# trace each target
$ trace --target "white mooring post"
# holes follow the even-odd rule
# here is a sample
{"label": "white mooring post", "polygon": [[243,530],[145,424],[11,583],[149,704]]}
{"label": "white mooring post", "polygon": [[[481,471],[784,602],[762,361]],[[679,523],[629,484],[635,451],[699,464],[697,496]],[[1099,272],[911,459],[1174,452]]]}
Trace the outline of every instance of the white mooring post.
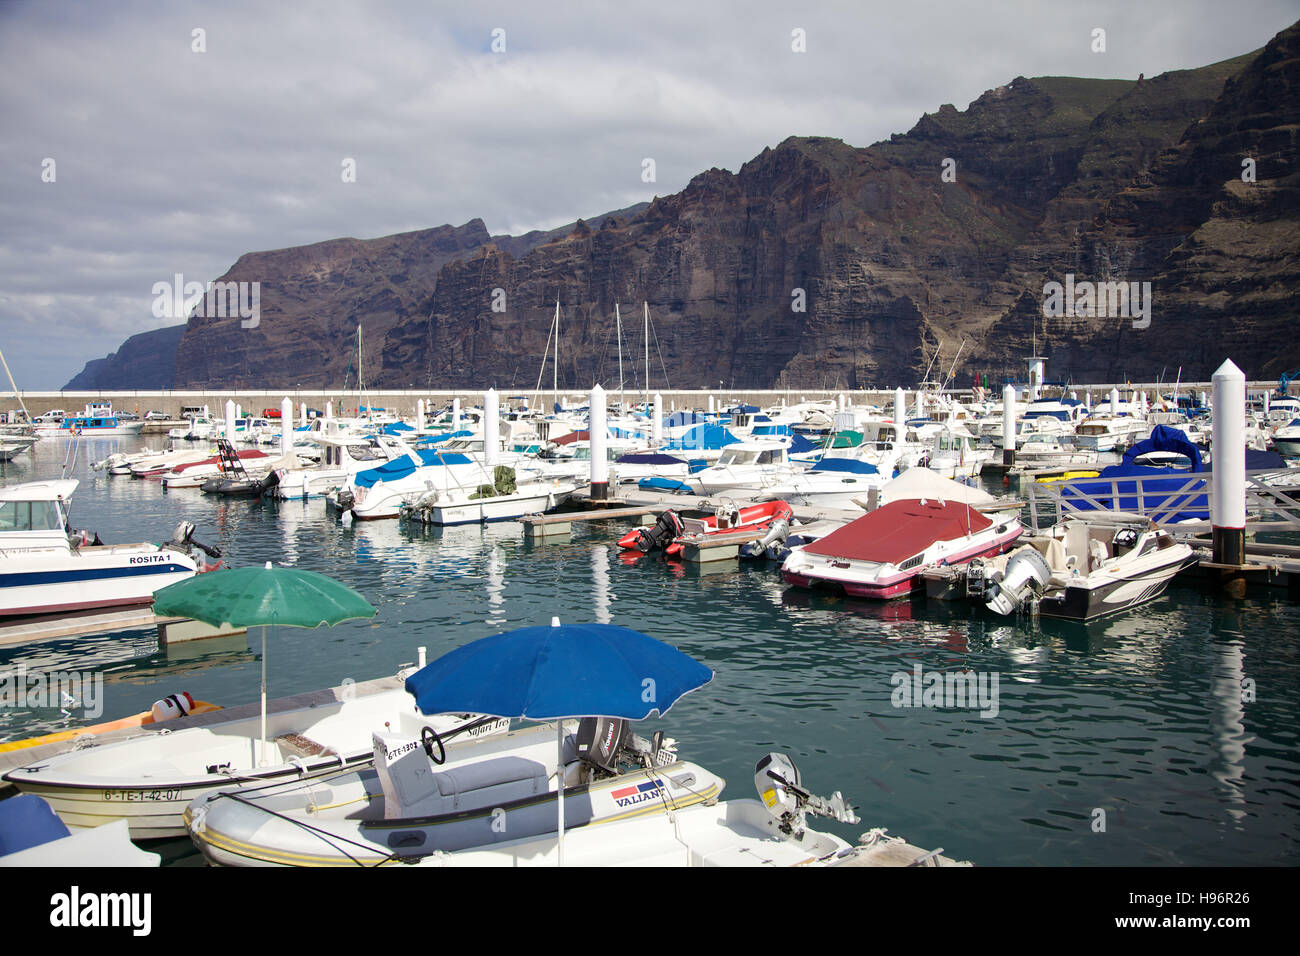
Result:
{"label": "white mooring post", "polygon": [[1120,395],[1118,387],[1112,387],[1110,395],[1110,416],[1115,417],[1118,413],[1118,407],[1120,399]]}
{"label": "white mooring post", "polygon": [[663,401],[661,393],[655,393],[653,400],[652,417],[653,415],[652,428],[652,441],[655,448],[659,448],[663,442],[663,434],[662,430],[663,422]]}
{"label": "white mooring post", "polygon": [[495,389],[489,389],[484,395],[484,462],[490,478],[499,458],[499,399]]}
{"label": "white mooring post", "polygon": [[452,415],[451,426],[453,432],[461,430],[461,405],[459,397],[454,397],[452,404]]}
{"label": "white mooring post", "polygon": [[1003,391],[1003,435],[1002,439],[1003,457],[1003,465],[1008,466],[1014,465],[1016,442],[1016,417],[1015,402],[1016,392],[1013,385],[1007,384]]}
{"label": "white mooring post", "polygon": [[236,405],[233,400],[228,400],[225,407],[225,436],[227,441],[234,442],[235,438]]}
{"label": "white mooring post", "polygon": [[293,430],[293,401],[285,395],[281,403],[281,455],[289,455],[293,442],[292,434]]}
{"label": "white mooring post", "polygon": [[925,418],[924,405],[924,392],[921,390],[917,390],[915,397],[916,401],[915,406],[915,417],[919,419]]}
{"label": "white mooring post", "polygon": [[1246,389],[1244,373],[1229,359],[1222,364],[1212,377],[1212,485],[1211,512],[1213,561],[1218,564],[1243,565],[1246,520],[1245,441]]}
{"label": "white mooring post", "polygon": [[325,409],[325,419],[327,422],[333,420],[333,410],[332,401],[327,401]]}
{"label": "white mooring post", "polygon": [[906,402],[904,390],[900,387],[896,387],[894,395],[894,418],[895,422],[899,427],[899,439],[902,439],[904,427],[906,419]]}
{"label": "white mooring post", "polygon": [[300,423],[301,427],[307,427],[309,423],[308,406],[305,401],[300,404]]}
{"label": "white mooring post", "polygon": [[711,415],[715,413],[715,403],[714,396],[710,393],[707,398],[707,412]]}
{"label": "white mooring post", "polygon": [[417,431],[422,431],[425,426],[425,404],[423,399],[418,399],[416,409],[416,427]]}
{"label": "white mooring post", "polygon": [[594,500],[606,500],[609,496],[608,465],[606,454],[606,419],[605,390],[598,384],[591,389],[589,400],[590,486],[590,497]]}

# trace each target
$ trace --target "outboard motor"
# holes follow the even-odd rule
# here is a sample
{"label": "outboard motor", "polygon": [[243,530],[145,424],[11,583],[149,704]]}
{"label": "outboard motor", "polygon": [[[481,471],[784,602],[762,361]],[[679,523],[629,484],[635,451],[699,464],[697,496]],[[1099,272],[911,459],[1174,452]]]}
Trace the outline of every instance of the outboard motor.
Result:
{"label": "outboard motor", "polygon": [[851,805],[846,802],[838,790],[829,799],[818,797],[802,787],[800,773],[793,760],[784,754],[770,753],[755,764],[755,786],[762,803],[778,822],[781,832],[801,836],[806,828],[806,815],[810,813],[852,824],[860,822]]}
{"label": "outboard motor", "polygon": [[641,553],[648,553],[654,550],[663,548],[682,534],[684,530],[684,526],[679,516],[672,509],[663,513],[653,527],[649,529],[638,529],[634,545]]}
{"label": "outboard motor", "polygon": [[214,559],[221,558],[222,552],[218,548],[206,546],[200,542],[194,540],[193,535],[196,529],[193,523],[183,520],[175,529],[171,540],[167,541],[163,546],[173,548],[177,550],[188,552],[192,549],[197,549]]}
{"label": "outboard motor", "polygon": [[777,519],[770,527],[764,536],[742,546],[739,553],[741,558],[755,560],[777,560],[790,533],[790,526],[788,521],[784,519]]}
{"label": "outboard motor", "polygon": [[1005,572],[1001,578],[988,582],[985,598],[986,606],[991,610],[1004,616],[1012,613],[1030,599],[1042,593],[1051,577],[1051,570],[1043,556],[1034,548],[1026,546],[1013,553],[1008,561]]}
{"label": "outboard motor", "polygon": [[599,717],[587,717],[580,721],[576,740],[578,757],[599,769],[613,774],[618,772],[618,759],[629,733],[628,721],[619,718]]}

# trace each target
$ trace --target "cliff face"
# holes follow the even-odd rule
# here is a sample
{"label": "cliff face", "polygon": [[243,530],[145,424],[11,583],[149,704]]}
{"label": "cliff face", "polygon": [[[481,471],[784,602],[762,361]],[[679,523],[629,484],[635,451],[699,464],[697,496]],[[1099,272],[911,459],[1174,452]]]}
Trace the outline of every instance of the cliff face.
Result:
{"label": "cliff face", "polygon": [[[652,385],[885,387],[918,381],[940,341],[944,373],[961,347],[956,379],[1021,377],[1033,349],[1049,356],[1051,376],[1093,381],[1174,375],[1205,380],[1228,354],[1254,378],[1300,366],[1300,337],[1286,335],[1287,305],[1300,290],[1297,131],[1300,126],[1299,24],[1276,36],[1264,50],[1218,64],[1137,81],[1019,77],[959,111],[947,104],[905,133],[862,150],[820,137],[790,139],[747,162],[737,173],[709,169],[676,195],[558,230],[521,237],[488,237],[481,222],[367,241],[347,240],[243,257],[222,280],[262,282],[262,325],[245,331],[236,319],[191,319],[177,360],[176,385],[341,385],[355,359],[355,326],[365,326],[367,383],[378,386],[527,388],[535,384],[557,299],[561,306],[559,376],[562,387],[618,386],[615,305],[623,306],[625,382],[638,388],[645,376],[642,301],[650,303]],[[1130,317],[1043,317],[1044,285],[1070,276],[1079,281],[1151,282],[1151,324],[1137,329]],[[1254,182],[1242,182],[1244,158],[1253,159]]]}
{"label": "cliff face", "polygon": [[103,359],[89,361],[81,372],[63,387],[67,390],[82,390],[86,391],[121,388],[148,390],[170,388],[173,380],[178,345],[186,328],[183,324],[133,335],[116,352]]}

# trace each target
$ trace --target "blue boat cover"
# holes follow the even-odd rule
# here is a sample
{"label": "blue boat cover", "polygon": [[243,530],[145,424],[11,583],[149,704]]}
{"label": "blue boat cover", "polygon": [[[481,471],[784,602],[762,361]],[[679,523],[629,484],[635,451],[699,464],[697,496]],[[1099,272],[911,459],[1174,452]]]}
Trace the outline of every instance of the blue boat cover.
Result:
{"label": "blue boat cover", "polygon": [[0,857],[68,836],[70,832],[45,800],[33,794],[22,793],[0,802]]}
{"label": "blue boat cover", "polygon": [[796,433],[791,436],[792,440],[789,450],[790,453],[800,454],[810,451],[821,450],[822,446],[809,440],[809,439],[800,434]]}
{"label": "blue boat cover", "polygon": [[671,414],[664,421],[664,427],[679,427],[704,423],[708,420],[706,416],[702,414],[690,411],[679,411]]}
{"label": "blue boat cover", "polygon": [[[1079,497],[1083,493],[1095,499],[1107,510],[1151,513],[1159,509],[1163,521],[1209,520],[1209,481],[1201,479],[1175,497],[1189,482],[1191,475],[1205,472],[1199,449],[1189,441],[1181,430],[1167,426],[1156,426],[1150,437],[1134,444],[1125,454],[1121,463],[1101,469],[1098,478],[1068,482],[1062,487],[1064,499],[1073,499],[1073,506],[1079,510],[1097,510],[1095,505]],[[1142,466],[1134,463],[1136,458],[1154,451],[1167,451],[1187,456],[1192,463],[1191,470]],[[1142,493],[1140,502],[1137,481],[1114,481],[1120,478],[1142,478]]]}
{"label": "blue boat cover", "polygon": [[461,453],[445,453],[441,454],[434,450],[419,449],[417,453],[421,460],[421,465],[417,465],[410,455],[400,457],[375,468],[359,472],[352,481],[357,487],[368,488],[381,482],[394,481],[412,474],[418,467],[473,463],[470,458]]}
{"label": "blue boat cover", "polygon": [[678,465],[683,464],[682,459],[669,455],[653,453],[633,453],[623,455],[616,459],[616,463]]}
{"label": "blue boat cover", "polygon": [[454,438],[468,437],[472,437],[474,433],[470,430],[464,429],[448,433],[420,439],[419,441],[420,445],[438,444]]}
{"label": "blue boat cover", "polygon": [[680,481],[659,477],[648,477],[641,479],[638,483],[638,487],[643,489],[667,491],[675,493],[694,494],[693,489],[688,485]]}
{"label": "blue boat cover", "polygon": [[727,445],[736,443],[738,440],[731,432],[721,425],[707,424],[697,424],[680,437],[671,441],[664,446],[665,451],[698,450],[719,450]]}
{"label": "blue boat cover", "polygon": [[841,458],[828,458],[824,457],[810,470],[814,472],[838,472],[858,474],[879,474],[878,469],[874,465],[857,459]]}

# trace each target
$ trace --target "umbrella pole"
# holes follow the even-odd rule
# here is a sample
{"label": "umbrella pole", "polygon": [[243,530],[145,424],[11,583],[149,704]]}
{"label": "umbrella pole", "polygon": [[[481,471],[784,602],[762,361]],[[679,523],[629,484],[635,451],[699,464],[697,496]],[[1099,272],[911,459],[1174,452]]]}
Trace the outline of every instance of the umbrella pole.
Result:
{"label": "umbrella pole", "polygon": [[267,714],[266,691],[266,625],[262,625],[262,634],[261,677],[260,699],[261,705],[261,742],[258,760],[258,767],[266,764],[266,732]]}
{"label": "umbrella pole", "polygon": [[563,720],[559,719],[557,723],[557,822],[558,866],[563,867],[564,808],[564,799],[563,795],[565,779],[564,769],[564,729]]}

